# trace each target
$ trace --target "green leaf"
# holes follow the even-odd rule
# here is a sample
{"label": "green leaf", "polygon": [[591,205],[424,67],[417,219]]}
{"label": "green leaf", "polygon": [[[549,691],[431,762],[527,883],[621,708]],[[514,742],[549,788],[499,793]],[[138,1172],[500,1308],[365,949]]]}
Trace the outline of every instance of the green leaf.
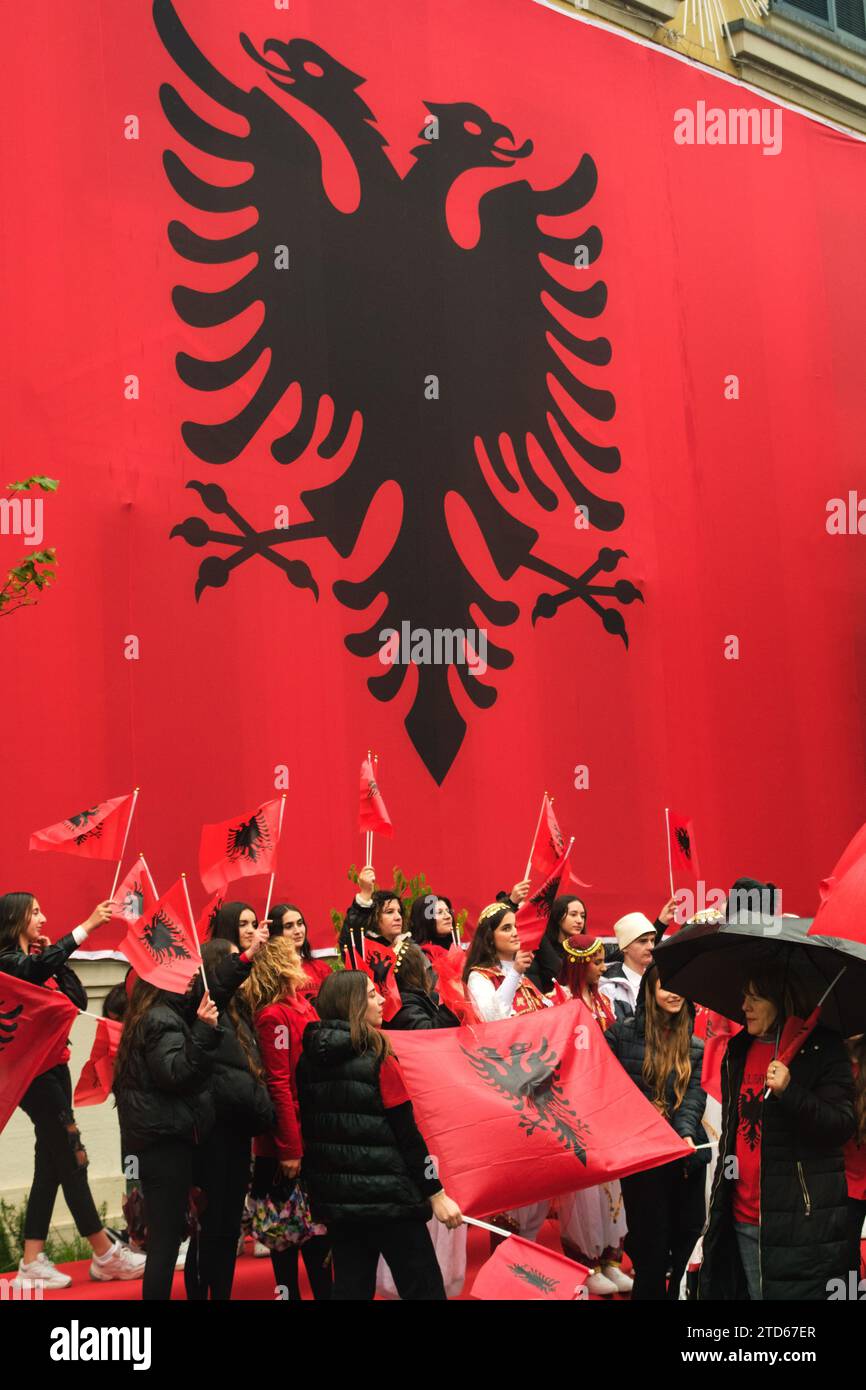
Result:
{"label": "green leaf", "polygon": [[59,486],[59,480],[53,479],[43,475],[33,475],[24,480],[7,484],[7,490],[18,493],[27,490],[33,487],[37,487],[46,492],[56,492]]}

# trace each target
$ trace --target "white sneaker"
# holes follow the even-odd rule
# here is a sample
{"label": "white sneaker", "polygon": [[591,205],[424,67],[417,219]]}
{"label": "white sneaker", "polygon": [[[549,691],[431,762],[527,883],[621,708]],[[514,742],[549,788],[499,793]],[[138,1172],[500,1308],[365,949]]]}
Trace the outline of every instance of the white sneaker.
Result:
{"label": "white sneaker", "polygon": [[617,1285],[603,1274],[599,1269],[590,1274],[585,1284],[588,1294],[596,1296],[610,1296],[618,1292]]}
{"label": "white sneaker", "polygon": [[270,1256],[271,1251],[268,1247],[259,1241],[257,1239],[254,1243],[253,1254],[255,1258],[264,1258]]}
{"label": "white sneaker", "polygon": [[175,1269],[184,1269],[189,1246],[189,1237],[181,1244],[176,1262]]}
{"label": "white sneaker", "polygon": [[25,1264],[23,1259],[19,1262],[18,1271],[11,1283],[12,1287],[28,1291],[38,1289],[59,1289],[66,1288],[73,1282],[71,1277],[57,1269],[43,1251],[32,1261]]}
{"label": "white sneaker", "polygon": [[615,1285],[617,1292],[622,1293],[631,1293],[634,1282],[633,1278],[628,1275],[617,1265],[609,1264],[603,1266],[601,1271],[602,1275]]}
{"label": "white sneaker", "polygon": [[91,1262],[89,1270],[90,1278],[97,1281],[129,1280],[140,1278],[143,1274],[146,1261],[146,1255],[133,1253],[126,1245],[116,1242],[106,1257],[101,1260],[94,1257]]}

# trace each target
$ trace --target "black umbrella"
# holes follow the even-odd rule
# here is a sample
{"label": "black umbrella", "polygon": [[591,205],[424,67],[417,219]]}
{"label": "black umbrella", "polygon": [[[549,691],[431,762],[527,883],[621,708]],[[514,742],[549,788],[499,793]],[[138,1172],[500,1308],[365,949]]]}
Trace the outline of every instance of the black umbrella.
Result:
{"label": "black umbrella", "polygon": [[[653,953],[663,987],[736,1021],[742,1021],[742,994],[753,972],[769,964],[779,964],[787,971],[790,982],[798,984],[812,1011],[830,985],[834,985],[822,1006],[820,1022],[847,1037],[866,1031],[866,946],[843,939],[807,935],[813,919],[742,913],[731,919],[691,924],[658,945]],[[844,966],[844,974],[832,984]]]}

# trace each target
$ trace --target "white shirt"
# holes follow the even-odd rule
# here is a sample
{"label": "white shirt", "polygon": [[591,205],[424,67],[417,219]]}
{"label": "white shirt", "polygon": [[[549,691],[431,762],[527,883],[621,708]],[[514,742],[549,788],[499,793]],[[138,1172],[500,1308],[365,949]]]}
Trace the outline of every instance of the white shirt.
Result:
{"label": "white shirt", "polygon": [[[500,960],[499,964],[505,979],[498,988],[492,980],[475,970],[470,973],[466,988],[478,1015],[484,1022],[503,1020],[514,1016],[513,1002],[517,991],[524,979],[524,975],[518,972],[511,961]],[[553,1001],[542,996],[545,1006],[551,1006]]]}
{"label": "white shirt", "polygon": [[636,1002],[642,979],[642,976],[624,963],[623,964],[623,971],[625,978],[629,983],[633,991],[635,1003]]}

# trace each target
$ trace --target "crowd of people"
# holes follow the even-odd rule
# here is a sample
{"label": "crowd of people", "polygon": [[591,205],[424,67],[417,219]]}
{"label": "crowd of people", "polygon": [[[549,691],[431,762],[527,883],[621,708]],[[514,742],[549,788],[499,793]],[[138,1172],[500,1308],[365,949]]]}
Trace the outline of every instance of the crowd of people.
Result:
{"label": "crowd of people", "polygon": [[[664,988],[652,953],[675,917],[672,898],[653,921],[637,911],[614,925],[615,946],[590,934],[586,902],[572,893],[556,897],[538,950],[522,948],[516,915],[530,888],[522,882],[480,911],[462,963],[459,1000],[439,998],[447,962],[452,982],[456,919],[449,897],[429,894],[409,904],[377,883],[368,865],[346,914],[339,942],[340,967],[312,956],[303,910],[279,902],[264,923],[246,902],[226,902],[218,909],[202,952],[203,967],[184,994],[168,993],[130,973],[106,1002],[106,1012],[124,1022],[113,1074],[125,1173],[143,1201],[142,1228],[131,1243],[102,1227],[88,1186],[86,1155],[73,1113],[68,1047],[52,1057],[20,1102],[36,1129],[35,1169],[27,1205],[19,1279],[59,1288],[69,1281],[44,1255],[58,1187],[93,1254],[90,1272],[95,1279],[140,1279],[145,1300],[169,1299],[182,1242],[188,1299],[230,1299],[239,1247],[249,1225],[271,1255],[275,1284],[289,1301],[300,1299],[299,1256],[314,1299],[368,1300],[387,1287],[404,1299],[443,1300],[466,1259],[461,1210],[441,1186],[388,1037],[393,1030],[457,1028],[466,1017],[492,1023],[580,999],[629,1078],[693,1152],[686,1157],[596,1187],[500,1213],[495,1224],[534,1240],[548,1216],[556,1214],[563,1251],[588,1267],[590,1294],[659,1301],[688,1295],[708,1299],[825,1299],[829,1281],[860,1269],[860,1238],[866,1214],[866,1045],[818,1026],[788,1067],[776,1055],[784,1020],[806,1012],[793,983],[777,968],[742,980],[743,1029],[730,1039],[725,1057],[717,1145],[711,1138],[695,1003]],[[112,903],[101,903],[85,923],[51,944],[37,899],[27,892],[0,896],[0,971],[74,996],[81,987],[68,963],[73,952],[112,915]],[[383,995],[363,963],[372,944],[391,947],[400,1006],[383,1025]],[[703,1238],[699,1273],[685,1277]]]}

